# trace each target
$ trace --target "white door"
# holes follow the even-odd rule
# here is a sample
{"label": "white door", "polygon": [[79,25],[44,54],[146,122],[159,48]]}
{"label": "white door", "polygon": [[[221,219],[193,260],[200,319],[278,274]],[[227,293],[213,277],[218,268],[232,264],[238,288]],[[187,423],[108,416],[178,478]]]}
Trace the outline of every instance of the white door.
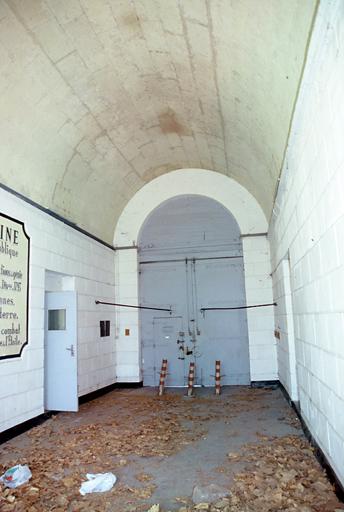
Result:
{"label": "white door", "polygon": [[45,409],[49,410],[64,411],[78,411],[77,374],[77,300],[76,293],[72,291],[63,291],[61,292],[46,292],[45,313]]}

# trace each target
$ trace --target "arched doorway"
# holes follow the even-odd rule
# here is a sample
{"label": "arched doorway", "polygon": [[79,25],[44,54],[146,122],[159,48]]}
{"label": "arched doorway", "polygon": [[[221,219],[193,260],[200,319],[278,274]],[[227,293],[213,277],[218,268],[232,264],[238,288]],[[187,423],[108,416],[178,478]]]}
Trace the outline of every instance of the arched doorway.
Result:
{"label": "arched doorway", "polygon": [[[245,268],[245,282],[246,300],[248,305],[268,303],[273,302],[269,242],[264,234],[267,230],[267,220],[258,202],[248,191],[233,179],[213,171],[201,169],[180,169],[165,174],[149,182],[132,197],[124,209],[117,223],[114,235],[115,259],[115,278],[116,302],[127,304],[139,304],[139,298],[139,261],[137,249],[140,231],[144,223],[151,213],[165,201],[184,194],[195,194],[210,198],[218,202],[234,216],[240,228]],[[277,379],[276,339],[274,337],[274,315],[273,306],[261,308],[247,309],[251,381],[264,381]],[[117,308],[116,309],[116,382],[142,382],[142,368],[141,337],[139,325],[139,309]]]}
{"label": "arched doorway", "polygon": [[162,358],[168,358],[168,376],[165,384],[172,386],[186,386],[189,363],[193,361],[196,367],[196,385],[214,385],[214,372],[215,360],[221,360],[223,379],[222,384],[248,384],[250,380],[249,348],[246,310],[209,310],[205,308],[237,307],[246,303],[242,243],[238,224],[232,214],[222,205],[209,197],[188,194],[176,196],[164,202],[152,211],[141,228],[138,240],[139,250],[139,301],[142,306],[171,308],[172,312],[141,310],[140,321],[143,381],[144,385],[157,385]]}

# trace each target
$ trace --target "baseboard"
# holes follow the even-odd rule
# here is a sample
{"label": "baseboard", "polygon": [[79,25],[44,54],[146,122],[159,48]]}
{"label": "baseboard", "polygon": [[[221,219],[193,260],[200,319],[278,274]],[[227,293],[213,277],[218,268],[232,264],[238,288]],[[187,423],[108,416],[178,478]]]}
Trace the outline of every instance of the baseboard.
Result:
{"label": "baseboard", "polygon": [[133,388],[139,388],[143,387],[143,381],[139,382],[116,383],[107,386],[86,394],[79,397],[79,404],[82,404],[91,401],[112,391],[116,389]]}
{"label": "baseboard", "polygon": [[[10,428],[0,433],[0,445],[35,427],[40,425],[46,421],[53,415],[58,414],[58,411],[47,411],[42,414]],[[79,397],[79,404],[85,403],[95,399],[112,391],[115,389],[130,388],[138,388],[143,386],[143,382],[136,383],[116,383],[105,387],[95,391],[89,393]]]}
{"label": "baseboard", "polygon": [[0,433],[0,445],[35,427],[40,425],[49,419],[55,413],[52,411],[48,411],[37,416],[12,427]]}
{"label": "baseboard", "polygon": [[280,384],[279,380],[266,380],[264,381],[251,381],[250,386],[253,388],[267,388],[276,389],[278,388]]}
{"label": "baseboard", "polygon": [[286,389],[281,382],[279,386],[286,399],[289,404],[293,409],[297,415],[299,419],[304,433],[311,445],[314,449],[314,453],[318,461],[322,467],[325,471],[329,480],[334,487],[337,497],[344,503],[344,488],[323,451],[313,436],[303,418],[301,412],[299,405],[299,402],[292,401]]}

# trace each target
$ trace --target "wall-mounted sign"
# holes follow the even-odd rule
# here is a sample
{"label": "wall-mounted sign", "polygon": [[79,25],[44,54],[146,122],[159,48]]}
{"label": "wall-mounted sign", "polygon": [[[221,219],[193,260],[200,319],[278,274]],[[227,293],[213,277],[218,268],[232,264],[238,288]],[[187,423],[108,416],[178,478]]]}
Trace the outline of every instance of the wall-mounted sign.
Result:
{"label": "wall-mounted sign", "polygon": [[12,358],[20,356],[24,347],[28,342],[28,305],[30,240],[24,228],[24,223],[0,213],[0,359]]}

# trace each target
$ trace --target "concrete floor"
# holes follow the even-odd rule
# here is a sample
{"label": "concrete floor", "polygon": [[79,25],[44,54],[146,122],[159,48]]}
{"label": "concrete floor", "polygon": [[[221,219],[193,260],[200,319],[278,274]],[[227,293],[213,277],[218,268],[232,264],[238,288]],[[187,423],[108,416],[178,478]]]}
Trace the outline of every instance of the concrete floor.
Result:
{"label": "concrete floor", "polygon": [[[183,423],[186,427],[192,429],[202,429],[204,433],[199,439],[188,445],[180,451],[168,457],[160,460],[153,458],[148,461],[136,458],[135,462],[141,469],[153,475],[153,480],[157,487],[152,497],[152,502],[159,503],[169,510],[178,510],[175,500],[176,495],[190,497],[196,484],[202,486],[212,483],[219,485],[225,488],[230,488],[235,474],[244,468],[245,463],[238,461],[232,461],[227,471],[222,472],[221,468],[228,465],[227,453],[232,452],[239,453],[243,445],[261,440],[258,436],[283,436],[297,433],[301,435],[300,426],[296,429],[285,422],[283,418],[289,418],[290,411],[283,396],[280,391],[255,390],[250,396],[256,398],[247,402],[246,389],[240,389],[233,387],[224,387],[220,397],[213,396],[213,390],[205,388],[196,389],[197,398],[184,398],[192,411],[193,416],[198,416],[199,425],[194,425],[195,417]],[[166,392],[183,395],[185,391],[173,389]],[[210,402],[199,401],[200,397],[207,398]]]}
{"label": "concrete floor", "polygon": [[[34,512],[49,510],[74,512],[83,510],[94,511],[147,511],[152,503],[159,503],[163,510],[175,511],[184,506],[192,506],[191,498],[195,487],[215,484],[225,491],[234,491],[238,474],[251,475],[258,461],[244,455],[248,446],[263,448],[260,458],[279,440],[304,439],[298,420],[279,389],[254,389],[243,387],[225,387],[220,396],[215,396],[212,389],[196,388],[194,398],[186,398],[182,389],[167,389],[164,398],[157,397],[156,390],[151,388],[116,390],[100,398],[81,406],[79,413],[62,413],[32,430],[0,446],[0,471],[16,463],[28,463],[34,475],[30,483],[10,493],[11,499],[2,494],[1,511]],[[80,496],[78,490],[86,472],[102,472],[113,471],[119,479],[109,493]],[[309,512],[342,509],[326,481],[320,490],[331,508],[319,508],[311,503],[297,509]],[[322,472],[308,447],[306,454],[315,473],[311,482],[324,479]],[[263,505],[259,510],[281,510]],[[247,510],[243,508],[231,508],[227,510]],[[299,502],[304,505],[306,497]]]}

